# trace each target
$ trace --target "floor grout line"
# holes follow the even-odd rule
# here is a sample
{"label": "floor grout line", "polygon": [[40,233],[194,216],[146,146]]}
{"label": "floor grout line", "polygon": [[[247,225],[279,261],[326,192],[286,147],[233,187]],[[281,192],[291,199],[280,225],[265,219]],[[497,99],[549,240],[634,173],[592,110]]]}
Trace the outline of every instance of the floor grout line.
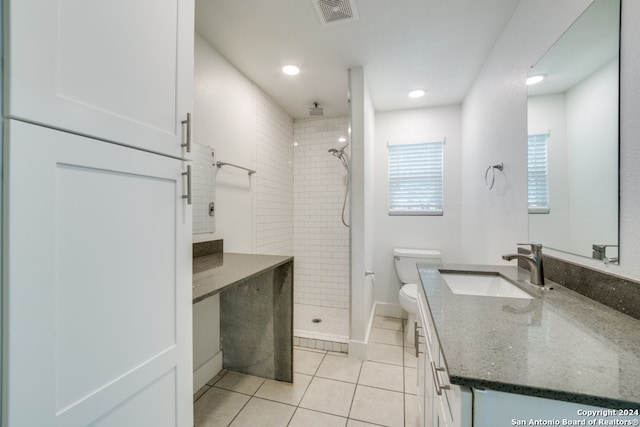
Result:
{"label": "floor grout line", "polygon": [[[372,360],[367,359],[360,361],[356,382],[352,382],[333,378],[327,378],[318,375],[321,365],[327,360],[327,356],[336,353],[340,357],[346,357],[341,353],[327,350],[313,349],[298,346],[294,347],[300,351],[306,351],[323,355],[312,374],[296,372],[294,374],[304,375],[311,378],[302,393],[296,404],[287,403],[265,397],[255,396],[267,381],[262,382],[252,394],[243,393],[238,391],[216,387],[216,385],[224,375],[216,374],[216,376],[221,375],[213,385],[205,384],[207,388],[194,402],[194,404],[208,393],[213,388],[250,397],[242,406],[233,417],[228,425],[231,425],[246,408],[249,403],[254,399],[258,399],[283,405],[294,408],[293,412],[285,425],[290,426],[300,408],[308,411],[338,417],[346,420],[346,425],[351,420],[367,423],[377,426],[381,426],[381,424],[374,423],[356,418],[351,417],[356,394],[358,387],[363,387],[397,393],[402,393],[402,424],[406,427],[412,427],[407,418],[407,396],[415,394],[407,393],[406,374],[406,369],[416,369],[406,365],[404,350],[412,347],[405,347],[405,337],[404,330],[400,329],[403,339],[402,345],[398,345],[385,343],[377,343],[401,348],[403,351],[402,364],[391,363],[386,361]],[[304,399],[308,392],[312,382],[316,378],[330,380],[353,385],[354,389],[348,412],[346,417],[333,413],[302,407],[300,405]],[[365,362],[389,366],[402,366],[402,391],[392,390],[383,386],[373,386],[360,383]]]}
{"label": "floor grout line", "polygon": [[353,405],[358,387],[362,370],[364,363],[364,361],[360,361],[360,366],[358,374],[356,381],[353,395],[351,401],[347,417],[347,424],[350,417],[351,413],[353,406]]}

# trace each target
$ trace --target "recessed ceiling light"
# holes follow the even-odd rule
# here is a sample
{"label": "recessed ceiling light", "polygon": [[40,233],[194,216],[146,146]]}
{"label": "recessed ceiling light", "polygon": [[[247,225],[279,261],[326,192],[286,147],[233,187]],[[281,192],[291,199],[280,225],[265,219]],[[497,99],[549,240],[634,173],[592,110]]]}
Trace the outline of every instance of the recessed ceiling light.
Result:
{"label": "recessed ceiling light", "polygon": [[532,85],[540,82],[546,77],[543,75],[533,75],[535,76],[528,77],[526,81],[527,86],[528,85]]}
{"label": "recessed ceiling light", "polygon": [[425,95],[426,91],[422,89],[417,89],[410,91],[408,94],[409,97],[414,98],[419,98]]}
{"label": "recessed ceiling light", "polygon": [[300,73],[300,68],[294,65],[287,65],[283,67],[282,70],[284,74],[292,76],[297,75]]}
{"label": "recessed ceiling light", "polygon": [[341,143],[346,142],[346,138],[341,136],[340,138],[339,136],[339,142]]}

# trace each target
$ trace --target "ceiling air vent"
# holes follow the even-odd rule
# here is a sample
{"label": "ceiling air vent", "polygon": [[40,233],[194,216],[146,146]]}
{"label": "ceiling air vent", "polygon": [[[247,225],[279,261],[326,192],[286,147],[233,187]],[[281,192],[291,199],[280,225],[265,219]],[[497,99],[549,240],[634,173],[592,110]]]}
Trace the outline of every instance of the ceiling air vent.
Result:
{"label": "ceiling air vent", "polygon": [[355,6],[350,0],[312,0],[313,3],[318,13],[320,19],[323,25],[330,25],[340,23],[344,23],[356,20],[358,18]]}

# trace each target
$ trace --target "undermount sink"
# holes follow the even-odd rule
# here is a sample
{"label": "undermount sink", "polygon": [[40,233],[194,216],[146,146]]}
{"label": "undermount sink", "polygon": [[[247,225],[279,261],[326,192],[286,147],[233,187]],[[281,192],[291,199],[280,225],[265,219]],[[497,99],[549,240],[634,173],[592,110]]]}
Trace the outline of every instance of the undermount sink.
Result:
{"label": "undermount sink", "polygon": [[534,298],[509,281],[497,274],[451,273],[441,273],[441,275],[450,289],[455,294],[512,298],[529,299]]}

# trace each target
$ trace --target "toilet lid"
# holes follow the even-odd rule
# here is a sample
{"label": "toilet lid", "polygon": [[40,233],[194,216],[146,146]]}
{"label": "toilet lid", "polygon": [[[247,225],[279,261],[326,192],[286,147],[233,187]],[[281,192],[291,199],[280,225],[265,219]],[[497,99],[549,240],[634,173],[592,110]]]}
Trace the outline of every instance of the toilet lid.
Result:
{"label": "toilet lid", "polygon": [[417,284],[411,283],[402,286],[401,291],[402,293],[408,297],[415,299],[417,299]]}

